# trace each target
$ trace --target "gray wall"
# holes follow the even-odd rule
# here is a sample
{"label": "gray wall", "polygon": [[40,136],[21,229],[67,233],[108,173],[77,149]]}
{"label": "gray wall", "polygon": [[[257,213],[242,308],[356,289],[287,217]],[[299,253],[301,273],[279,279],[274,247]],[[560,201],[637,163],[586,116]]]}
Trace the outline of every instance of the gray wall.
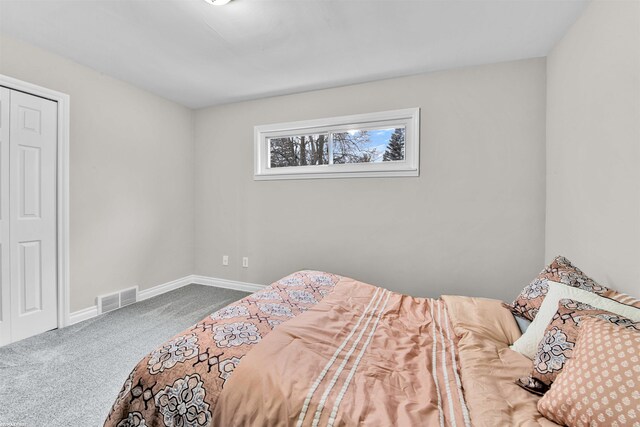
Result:
{"label": "gray wall", "polygon": [[[416,296],[448,294],[477,295],[510,299],[540,271],[544,261],[545,169],[545,59],[533,59],[421,75],[208,108],[195,112],[195,230],[195,268],[197,274],[266,284],[303,267],[335,272]],[[325,180],[253,181],[253,125],[404,108],[421,107],[421,174],[419,178],[370,178]],[[220,264],[223,253],[231,256],[231,265],[225,268]],[[241,256],[250,257],[250,268],[244,270],[240,265]]]}
{"label": "gray wall", "polygon": [[593,1],[548,57],[547,172],[546,259],[562,252],[595,279],[616,289],[639,296],[640,289],[640,1]]}
{"label": "gray wall", "polygon": [[71,312],[94,305],[96,295],[136,285],[143,289],[193,273],[193,132],[191,110],[30,45],[0,36],[0,73],[69,94],[71,99],[70,160],[70,248]]}
{"label": "gray wall", "polygon": [[[70,94],[72,104],[71,147],[71,311],[94,305],[94,296],[137,284],[143,289],[193,273],[265,284],[297,269],[312,268],[333,271],[410,294],[435,296],[445,292],[510,299],[554,256],[563,253],[599,281],[636,296],[640,291],[640,123],[640,6],[639,2],[595,1],[547,58],[480,66],[215,107],[196,112],[22,42],[0,36],[0,73]],[[421,174],[419,178],[314,180],[254,182],[252,178],[253,125],[402,108],[422,108]],[[229,268],[220,265],[223,253],[232,256]],[[240,268],[241,256],[250,256],[249,269]],[[547,134],[545,171],[545,126]]]}

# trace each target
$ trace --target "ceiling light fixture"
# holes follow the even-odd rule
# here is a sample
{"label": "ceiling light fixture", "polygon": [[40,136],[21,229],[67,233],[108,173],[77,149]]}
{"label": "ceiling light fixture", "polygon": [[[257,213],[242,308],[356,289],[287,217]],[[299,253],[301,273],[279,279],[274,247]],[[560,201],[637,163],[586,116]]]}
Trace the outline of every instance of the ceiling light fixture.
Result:
{"label": "ceiling light fixture", "polygon": [[217,6],[221,6],[225,5],[231,1],[232,0],[204,0],[208,3]]}

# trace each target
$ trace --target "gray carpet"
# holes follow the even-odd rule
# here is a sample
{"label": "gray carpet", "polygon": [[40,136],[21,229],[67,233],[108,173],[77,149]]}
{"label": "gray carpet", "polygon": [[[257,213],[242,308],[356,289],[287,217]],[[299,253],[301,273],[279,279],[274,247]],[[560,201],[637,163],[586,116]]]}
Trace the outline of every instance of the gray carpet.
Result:
{"label": "gray carpet", "polygon": [[243,292],[199,285],[190,285],[61,330],[55,330],[0,348],[0,426],[40,427],[101,426],[115,398],[127,376],[138,361],[161,343],[218,309],[247,295]]}

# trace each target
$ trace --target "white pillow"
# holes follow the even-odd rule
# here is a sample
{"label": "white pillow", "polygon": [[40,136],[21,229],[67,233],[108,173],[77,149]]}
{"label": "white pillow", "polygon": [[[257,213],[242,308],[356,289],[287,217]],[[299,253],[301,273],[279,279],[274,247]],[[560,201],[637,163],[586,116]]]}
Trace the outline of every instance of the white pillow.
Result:
{"label": "white pillow", "polygon": [[538,345],[544,335],[544,332],[551,321],[558,308],[558,304],[560,300],[566,298],[588,304],[596,308],[608,311],[623,316],[636,322],[640,321],[640,309],[619,303],[613,300],[602,297],[594,293],[552,281],[548,281],[549,288],[537,314],[534,319],[525,332],[510,348],[524,355],[530,359],[534,358],[537,352]]}

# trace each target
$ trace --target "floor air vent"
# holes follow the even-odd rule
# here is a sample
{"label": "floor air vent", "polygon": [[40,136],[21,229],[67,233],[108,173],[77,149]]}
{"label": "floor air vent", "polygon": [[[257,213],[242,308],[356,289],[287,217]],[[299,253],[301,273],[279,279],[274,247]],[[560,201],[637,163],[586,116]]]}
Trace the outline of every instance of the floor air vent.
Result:
{"label": "floor air vent", "polygon": [[98,314],[102,314],[134,303],[137,301],[138,287],[135,287],[127,289],[114,293],[97,297]]}
{"label": "floor air vent", "polygon": [[134,288],[126,289],[120,292],[120,307],[122,307],[135,303],[137,300],[137,291],[138,291],[137,287],[132,287]]}

